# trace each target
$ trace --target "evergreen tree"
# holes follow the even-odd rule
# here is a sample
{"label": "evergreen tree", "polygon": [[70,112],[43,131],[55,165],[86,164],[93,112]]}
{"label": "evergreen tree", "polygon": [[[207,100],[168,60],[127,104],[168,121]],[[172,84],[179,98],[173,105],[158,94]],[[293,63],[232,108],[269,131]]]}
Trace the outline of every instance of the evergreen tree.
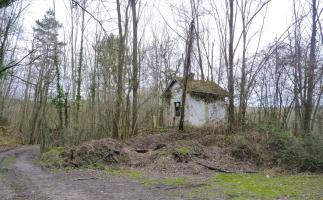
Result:
{"label": "evergreen tree", "polygon": [[46,102],[48,95],[49,86],[53,81],[56,82],[56,94],[53,98],[52,102],[55,106],[57,110],[59,118],[59,123],[58,127],[60,130],[63,126],[63,116],[64,96],[64,92],[62,86],[61,87],[60,58],[61,52],[59,51],[63,45],[58,39],[58,32],[62,25],[55,19],[55,12],[52,10],[48,10],[45,15],[41,21],[37,20],[36,25],[33,29],[34,31],[34,45],[36,50],[35,54],[39,57],[38,61],[34,64],[39,68],[39,74],[37,82],[35,89],[35,106],[33,115],[31,143],[33,143],[33,135],[38,131],[36,130],[38,123],[43,124],[41,121],[45,119],[42,116],[46,109]]}

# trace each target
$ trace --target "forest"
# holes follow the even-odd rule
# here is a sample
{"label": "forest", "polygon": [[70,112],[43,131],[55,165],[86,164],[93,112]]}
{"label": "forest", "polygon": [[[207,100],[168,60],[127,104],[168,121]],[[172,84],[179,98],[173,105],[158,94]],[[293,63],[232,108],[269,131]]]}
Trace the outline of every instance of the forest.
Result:
{"label": "forest", "polygon": [[[0,0],[0,199],[223,199],[322,199],[323,176],[323,2],[317,0],[221,0]],[[120,194],[118,185],[123,185],[124,195]],[[59,175],[42,169],[58,170]]]}

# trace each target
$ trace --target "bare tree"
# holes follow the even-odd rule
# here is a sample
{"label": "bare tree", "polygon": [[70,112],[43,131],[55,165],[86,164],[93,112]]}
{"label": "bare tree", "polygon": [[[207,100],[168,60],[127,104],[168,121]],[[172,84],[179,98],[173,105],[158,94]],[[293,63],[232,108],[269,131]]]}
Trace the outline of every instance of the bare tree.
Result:
{"label": "bare tree", "polygon": [[138,124],[137,126],[138,118],[138,90],[139,86],[138,75],[138,29],[138,22],[136,4],[136,0],[130,0],[132,10],[133,34],[133,51],[132,55],[133,75],[132,83],[133,85],[133,89],[132,116],[132,134],[137,136],[138,132]]}
{"label": "bare tree", "polygon": [[305,133],[310,133],[311,129],[311,120],[313,109],[313,98],[315,86],[315,78],[316,58],[316,47],[317,39],[316,41],[317,33],[317,2],[316,0],[312,0],[312,27],[310,47],[310,51],[308,67],[305,74],[306,74],[306,83],[307,89],[305,105],[304,110],[304,129]]}
{"label": "bare tree", "polygon": [[181,112],[179,124],[179,130],[183,131],[184,129],[185,110],[187,90],[188,83],[189,79],[191,62],[191,56],[193,48],[194,34],[195,25],[194,24],[194,20],[191,21],[189,28],[188,37],[186,47],[186,53],[184,65],[184,69],[183,76],[184,74],[183,83],[182,95],[181,106],[180,110]]}

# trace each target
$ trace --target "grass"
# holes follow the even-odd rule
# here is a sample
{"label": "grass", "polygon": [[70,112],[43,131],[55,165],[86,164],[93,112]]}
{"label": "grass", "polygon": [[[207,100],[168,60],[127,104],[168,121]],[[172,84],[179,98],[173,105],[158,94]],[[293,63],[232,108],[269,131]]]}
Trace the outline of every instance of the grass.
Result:
{"label": "grass", "polygon": [[290,199],[323,199],[323,177],[319,175],[314,176],[308,175],[298,175],[280,176],[276,176],[272,177],[267,175],[261,174],[226,174],[218,173],[213,176],[210,180],[212,185],[216,185],[220,186],[222,191],[231,199],[239,200],[256,199],[275,199],[281,197],[286,197]]}
{"label": "grass", "polygon": [[144,176],[141,171],[130,169],[123,169],[116,167],[106,167],[105,170],[109,175],[114,175],[123,176],[131,178],[135,180],[139,180],[145,177]]}
{"label": "grass", "polygon": [[6,157],[1,161],[1,164],[0,162],[1,167],[6,168],[8,168],[15,163],[16,159],[17,158],[13,155],[10,155]]}
{"label": "grass", "polygon": [[63,160],[60,155],[64,150],[65,149],[61,147],[57,147],[49,150],[49,151],[42,154],[41,155],[39,160],[39,164],[44,167],[51,168],[59,168],[62,166],[63,162]]}
{"label": "grass", "polygon": [[181,176],[179,177],[167,177],[161,180],[162,183],[166,185],[173,186],[180,186],[185,185],[189,183],[189,178],[185,176]]}
{"label": "grass", "polygon": [[[188,189],[187,193],[182,195],[186,196],[205,199],[210,199],[220,197],[236,200],[244,200],[255,199],[268,200],[281,198],[285,197],[289,199],[302,200],[323,200],[323,175],[307,175],[303,174],[295,175],[288,175],[270,176],[263,173],[255,174],[231,173],[233,174],[220,173],[216,173],[199,187]],[[123,169],[116,167],[106,167],[105,170],[109,175],[123,176],[128,177],[143,184],[144,186],[151,187],[161,184],[169,186],[184,186],[192,184],[192,180],[187,176],[156,178],[152,178],[145,175],[140,171],[131,169]]]}
{"label": "grass", "polygon": [[192,150],[186,147],[178,147],[180,148],[176,148],[175,150],[178,154],[182,156],[186,156],[189,155],[189,154],[191,151]]}
{"label": "grass", "polygon": [[18,143],[16,139],[17,138],[11,137],[0,135],[0,150],[4,148],[13,147],[17,146],[18,144]]}

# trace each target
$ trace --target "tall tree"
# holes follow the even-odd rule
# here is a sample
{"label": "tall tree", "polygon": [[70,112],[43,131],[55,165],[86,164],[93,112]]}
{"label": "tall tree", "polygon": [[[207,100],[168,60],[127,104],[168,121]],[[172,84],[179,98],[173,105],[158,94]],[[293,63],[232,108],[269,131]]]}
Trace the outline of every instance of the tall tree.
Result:
{"label": "tall tree", "polygon": [[234,67],[234,35],[235,31],[234,22],[234,11],[235,13],[234,6],[234,0],[229,0],[229,7],[228,11],[229,11],[228,17],[229,39],[228,44],[229,42],[228,55],[228,63],[227,67],[228,79],[229,102],[228,115],[228,119],[230,128],[232,128],[234,124],[235,120],[234,107],[234,73],[233,75]]}
{"label": "tall tree", "polygon": [[112,137],[114,138],[118,138],[119,136],[120,120],[122,108],[123,96],[123,75],[125,47],[125,38],[123,33],[122,22],[121,7],[120,0],[116,0],[117,11],[118,17],[118,28],[119,34],[118,51],[117,72],[117,92],[116,96],[115,105],[114,115],[113,122]]}
{"label": "tall tree", "polygon": [[196,37],[196,41],[198,53],[198,62],[200,70],[201,75],[201,79],[204,80],[205,80],[205,77],[203,67],[202,52],[200,43],[201,39],[200,34],[200,0],[197,0],[197,3],[195,0],[191,0],[191,6],[193,10],[193,16],[195,17],[196,21],[196,26],[195,31]]}
{"label": "tall tree", "polygon": [[133,83],[133,100],[132,105],[133,103],[132,116],[132,134],[137,136],[138,132],[138,90],[139,86],[138,73],[138,46],[138,22],[136,4],[136,0],[130,0],[131,4],[132,12],[133,32],[133,52],[132,56],[133,74],[132,85]]}
{"label": "tall tree", "polygon": [[[262,0],[257,3],[250,0],[241,0],[237,2],[238,9],[240,13],[241,19],[242,30],[240,36],[242,39],[242,47],[241,70],[240,86],[239,101],[239,124],[244,127],[245,121],[246,111],[248,102],[248,98],[249,90],[248,85],[249,85],[247,77],[251,73],[246,71],[250,71],[253,66],[248,66],[250,68],[247,68],[247,61],[248,46],[253,40],[257,41],[256,40],[255,36],[258,36],[258,42],[257,47],[254,54],[256,56],[258,52],[259,43],[260,43],[262,35],[264,23],[260,26],[259,30],[257,30],[260,34],[254,34],[250,37],[249,35],[250,29],[254,21],[257,17],[261,11],[266,8],[267,4],[272,0]],[[266,15],[265,13],[263,16],[263,22],[265,21]],[[250,57],[249,60],[254,60],[254,58]],[[255,62],[251,62],[251,65]]]}
{"label": "tall tree", "polygon": [[182,98],[180,110],[181,114],[180,117],[179,126],[179,130],[183,131],[184,130],[185,110],[186,101],[187,91],[188,81],[190,74],[191,59],[192,49],[193,51],[194,34],[195,24],[193,19],[191,23],[190,22],[188,37],[186,47],[186,53],[184,65],[184,71],[183,73],[184,77],[183,81]]}
{"label": "tall tree", "polygon": [[[81,91],[82,79],[82,75],[84,51],[84,41],[85,23],[85,9],[81,9],[81,37],[79,55],[79,61],[77,71],[77,84],[76,103],[76,124],[78,124],[80,108],[81,100]],[[82,7],[85,8],[87,0],[83,0],[82,3]]]}
{"label": "tall tree", "polygon": [[313,98],[315,86],[315,79],[316,57],[316,47],[317,39],[316,41],[317,33],[317,2],[316,0],[312,0],[312,11],[311,9],[312,17],[311,37],[310,46],[310,51],[308,67],[305,74],[306,74],[306,87],[307,85],[306,100],[304,110],[304,129],[305,133],[309,133],[311,128],[311,121],[313,109]]}
{"label": "tall tree", "polygon": [[[57,77],[58,57],[58,53],[57,49],[59,49],[61,44],[58,41],[58,30],[62,25],[55,19],[55,15],[53,10],[48,10],[44,17],[41,21],[36,21],[36,25],[34,28],[34,34],[35,48],[38,50],[34,53],[39,57],[38,61],[34,64],[39,68],[38,73],[39,71],[38,77],[35,88],[34,97],[34,104],[31,121],[31,134],[29,139],[29,143],[33,144],[36,142],[43,141],[46,136],[44,130],[43,130],[46,126],[46,113],[47,103],[49,92],[50,83],[52,83],[54,77]],[[61,93],[58,90],[57,93]],[[42,132],[42,135],[38,134]]]}

